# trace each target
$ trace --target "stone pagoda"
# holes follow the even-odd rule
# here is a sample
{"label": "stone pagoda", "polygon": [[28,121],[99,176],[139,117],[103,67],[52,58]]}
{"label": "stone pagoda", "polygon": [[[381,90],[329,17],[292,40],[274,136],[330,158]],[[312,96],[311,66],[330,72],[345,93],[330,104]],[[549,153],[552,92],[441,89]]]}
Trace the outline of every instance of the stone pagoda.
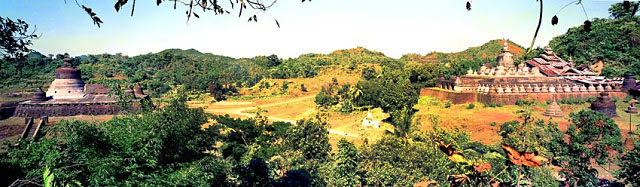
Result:
{"label": "stone pagoda", "polygon": [[[121,110],[114,97],[107,95],[110,89],[102,85],[90,84],[85,84],[82,79],[81,75],[81,71],[73,67],[71,58],[65,58],[63,66],[55,70],[55,79],[51,84],[46,93],[39,88],[30,100],[20,102],[17,106],[13,115],[20,117],[35,118],[49,116],[64,116],[87,115],[113,115],[118,114]],[[138,99],[148,99],[149,97],[143,93],[141,87],[138,85],[132,93]]]}
{"label": "stone pagoda", "polygon": [[84,88],[85,84],[81,77],[81,71],[73,67],[72,64],[73,59],[69,58],[65,58],[63,66],[55,70],[55,79],[48,88],[47,95],[53,99],[79,99],[85,96]]}
{"label": "stone pagoda", "polygon": [[616,109],[616,105],[615,102],[611,101],[611,100],[608,93],[606,92],[602,92],[596,101],[592,102],[590,106],[591,110],[597,111],[605,114],[606,116],[611,117],[618,117]]}
{"label": "stone pagoda", "polygon": [[545,116],[554,117],[562,117],[563,115],[562,111],[560,107],[554,99],[553,102],[552,102],[544,113],[543,115]]}

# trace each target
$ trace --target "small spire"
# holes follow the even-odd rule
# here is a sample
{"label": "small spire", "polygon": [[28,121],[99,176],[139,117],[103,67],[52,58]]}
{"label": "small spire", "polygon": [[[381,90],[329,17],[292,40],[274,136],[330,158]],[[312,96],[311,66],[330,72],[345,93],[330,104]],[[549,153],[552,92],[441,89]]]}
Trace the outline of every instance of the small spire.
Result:
{"label": "small spire", "polygon": [[502,39],[504,40],[503,47],[503,51],[508,51],[508,40],[506,39]]}
{"label": "small spire", "polygon": [[553,52],[552,48],[548,45],[546,47],[545,45],[544,52],[548,55],[552,55],[553,53]]}
{"label": "small spire", "polygon": [[72,66],[73,59],[68,57],[66,58],[64,58],[63,61],[63,67],[72,67],[73,65]]}

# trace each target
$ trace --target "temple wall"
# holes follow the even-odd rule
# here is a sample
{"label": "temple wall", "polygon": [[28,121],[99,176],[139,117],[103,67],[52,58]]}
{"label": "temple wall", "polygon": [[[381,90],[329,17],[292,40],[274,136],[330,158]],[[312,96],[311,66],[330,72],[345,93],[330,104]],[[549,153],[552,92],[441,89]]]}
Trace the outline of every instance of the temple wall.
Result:
{"label": "temple wall", "polygon": [[420,96],[430,96],[435,97],[441,99],[445,99],[450,101],[454,104],[459,104],[475,102],[477,101],[477,93],[472,93],[454,92],[440,89],[432,88],[422,88],[420,91]]}
{"label": "temple wall", "polygon": [[[501,94],[493,93],[489,94],[470,92],[456,92],[434,88],[422,88],[420,91],[420,96],[430,96],[448,100],[455,104],[461,104],[474,102],[489,103],[499,103],[511,105],[515,104],[518,99],[534,99],[543,102],[552,99],[560,100],[564,98],[580,98],[599,97],[599,92],[588,92],[566,93],[505,93]],[[628,95],[624,92],[608,92],[610,97],[617,97],[621,99]]]}
{"label": "temple wall", "polygon": [[32,117],[36,118],[44,116],[64,116],[87,115],[115,115],[119,113],[121,109],[120,107],[113,104],[105,103],[99,103],[83,104],[80,103],[76,104],[19,104],[15,111],[15,116],[20,117]]}

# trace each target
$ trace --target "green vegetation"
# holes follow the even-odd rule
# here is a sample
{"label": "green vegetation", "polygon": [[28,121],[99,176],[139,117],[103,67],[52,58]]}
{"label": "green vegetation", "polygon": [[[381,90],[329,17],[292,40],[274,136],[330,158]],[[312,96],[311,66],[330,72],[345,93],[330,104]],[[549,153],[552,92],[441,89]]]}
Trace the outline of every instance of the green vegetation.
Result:
{"label": "green vegetation", "polygon": [[640,184],[640,142],[636,140],[632,140],[635,141],[633,149],[621,158],[620,167],[622,169],[618,172],[617,177],[625,180],[625,183],[629,185]]}
{"label": "green vegetation", "polygon": [[[449,68],[445,69],[432,67],[431,70],[441,69],[441,74],[447,78],[452,75],[464,75],[469,68],[477,70],[484,64],[488,63],[493,66],[497,66],[496,56],[500,54],[503,47],[503,40],[492,40],[478,47],[472,47],[461,52],[449,53],[431,52],[424,56],[417,54],[411,54],[403,55],[400,59],[401,61],[425,63],[430,64],[449,64]],[[509,48],[516,58],[521,58],[525,50],[519,45],[509,41]],[[516,62],[520,62],[522,60],[516,60]]]}
{"label": "green vegetation", "polygon": [[563,147],[561,151],[564,156],[561,166],[565,169],[563,173],[567,178],[569,184],[580,186],[598,186],[597,174],[598,172],[591,163],[591,160],[595,160],[595,163],[602,165],[612,162],[614,158],[612,154],[613,151],[622,152],[622,146],[620,130],[613,120],[598,112],[589,110],[584,110],[577,113],[570,114],[572,124],[567,131],[568,141]]}
{"label": "green vegetation", "polygon": [[596,18],[592,21],[591,32],[585,32],[582,26],[571,28],[565,34],[555,37],[550,43],[551,47],[566,60],[571,56],[576,64],[585,64],[589,65],[602,60],[605,64],[602,74],[608,77],[622,77],[625,72],[629,72],[635,75],[640,75],[640,48],[637,46],[640,45],[640,16],[625,16],[617,17],[613,14],[614,18],[608,19],[604,19]]}
{"label": "green vegetation", "polygon": [[468,104],[466,108],[468,109],[472,109],[476,107],[475,106],[473,103],[469,103],[471,104]]}

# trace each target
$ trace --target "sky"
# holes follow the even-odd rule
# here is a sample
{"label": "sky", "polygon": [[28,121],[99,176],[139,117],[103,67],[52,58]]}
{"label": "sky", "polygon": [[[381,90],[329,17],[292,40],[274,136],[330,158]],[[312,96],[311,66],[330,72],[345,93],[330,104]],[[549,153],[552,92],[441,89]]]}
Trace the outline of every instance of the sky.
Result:
{"label": "sky", "polygon": [[[157,7],[154,0],[137,1],[134,14],[130,17],[132,0],[119,13],[114,10],[115,0],[76,0],[81,4],[89,6],[104,22],[99,29],[84,11],[71,0],[3,0],[0,3],[0,17],[24,20],[37,28],[36,33],[42,36],[34,41],[31,48],[44,54],[60,54],[66,52],[73,56],[88,54],[119,53],[131,56],[157,52],[171,48],[191,49],[238,58],[275,54],[282,58],[296,57],[306,53],[329,53],[334,50],[361,47],[382,52],[391,57],[398,58],[407,53],[425,54],[433,51],[444,52],[455,52],[483,44],[490,40],[506,38],[525,47],[529,46],[537,25],[539,10],[539,2],[532,0],[473,0],[471,12],[465,9],[466,0],[317,0],[302,2],[298,0],[280,0],[268,11],[245,10],[239,19],[237,6],[230,14],[216,15],[209,11],[204,13],[198,12],[200,18],[193,17],[187,22],[185,7],[180,6],[174,11],[172,2],[165,2]],[[545,0],[542,24],[535,46],[545,46],[553,37],[566,33],[567,29],[581,25],[587,18],[579,5],[572,4],[559,13],[559,25],[552,26],[549,21],[561,8],[575,0]],[[582,0],[589,19],[609,17],[607,9],[618,0]],[[247,22],[248,16],[258,15],[258,22]],[[280,28],[274,23],[276,18],[280,24]],[[227,6],[226,1],[221,1],[223,6]]]}

